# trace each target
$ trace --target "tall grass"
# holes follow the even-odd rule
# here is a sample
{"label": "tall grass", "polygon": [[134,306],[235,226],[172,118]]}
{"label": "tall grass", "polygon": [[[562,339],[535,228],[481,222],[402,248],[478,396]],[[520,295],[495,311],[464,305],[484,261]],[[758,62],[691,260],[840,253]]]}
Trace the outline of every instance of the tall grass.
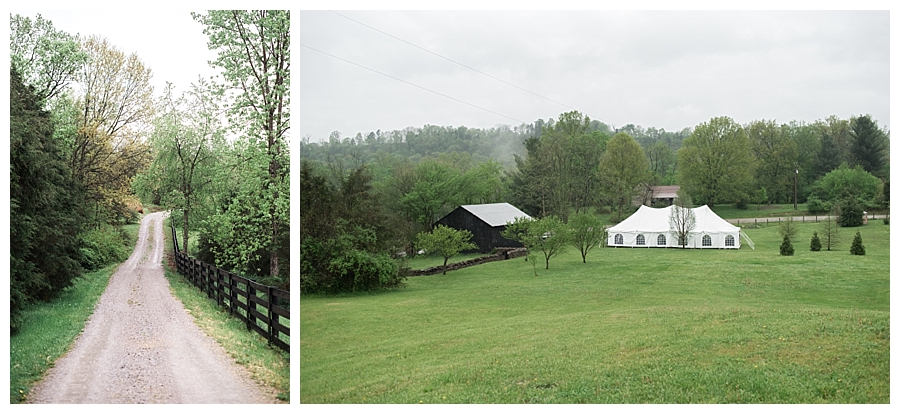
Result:
{"label": "tall grass", "polygon": [[745,230],[756,243],[756,250],[705,250],[606,248],[592,251],[585,265],[572,249],[534,277],[530,265],[521,259],[489,263],[441,275],[410,278],[405,289],[390,292],[334,296],[301,295],[301,403],[761,403],[889,403],[889,228],[879,223],[861,227],[867,256],[849,255],[850,229],[842,229],[847,240],[840,251],[809,252],[808,243],[816,224],[801,224],[794,257],[779,256],[777,227]]}

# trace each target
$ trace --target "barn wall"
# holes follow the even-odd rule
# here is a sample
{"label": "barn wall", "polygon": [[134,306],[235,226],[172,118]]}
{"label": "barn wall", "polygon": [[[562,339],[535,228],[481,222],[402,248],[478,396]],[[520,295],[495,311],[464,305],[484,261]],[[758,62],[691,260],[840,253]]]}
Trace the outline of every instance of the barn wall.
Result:
{"label": "barn wall", "polygon": [[468,230],[473,234],[472,241],[478,247],[477,251],[483,253],[490,252],[496,248],[501,247],[522,247],[522,244],[505,238],[499,234],[506,226],[491,227],[468,211],[459,207],[435,223],[449,227],[462,230]]}

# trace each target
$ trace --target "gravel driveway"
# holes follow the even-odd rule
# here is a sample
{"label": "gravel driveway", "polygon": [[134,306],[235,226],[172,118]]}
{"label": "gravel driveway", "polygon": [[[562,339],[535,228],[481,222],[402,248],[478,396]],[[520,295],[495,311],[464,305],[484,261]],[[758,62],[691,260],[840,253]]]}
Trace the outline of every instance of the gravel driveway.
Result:
{"label": "gravel driveway", "polygon": [[34,403],[276,403],[275,390],[257,385],[245,370],[234,362],[217,343],[198,329],[181,303],[170,292],[162,268],[164,237],[162,222],[167,212],[148,214],[142,219],[137,245],[131,257],[115,272],[87,324],[69,352],[58,360],[43,379],[32,389],[29,402]]}

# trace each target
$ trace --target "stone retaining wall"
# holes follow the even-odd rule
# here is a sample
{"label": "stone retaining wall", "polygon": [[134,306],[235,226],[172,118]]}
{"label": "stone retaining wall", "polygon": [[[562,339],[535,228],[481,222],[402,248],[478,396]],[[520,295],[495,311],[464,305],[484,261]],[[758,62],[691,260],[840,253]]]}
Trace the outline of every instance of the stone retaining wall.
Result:
{"label": "stone retaining wall", "polygon": [[[460,262],[452,263],[448,264],[447,269],[448,272],[480,264],[525,256],[527,251],[523,248],[515,249],[498,249],[497,253],[467,260]],[[419,276],[439,274],[444,272],[444,266],[437,266],[424,269],[410,269],[405,276]]]}

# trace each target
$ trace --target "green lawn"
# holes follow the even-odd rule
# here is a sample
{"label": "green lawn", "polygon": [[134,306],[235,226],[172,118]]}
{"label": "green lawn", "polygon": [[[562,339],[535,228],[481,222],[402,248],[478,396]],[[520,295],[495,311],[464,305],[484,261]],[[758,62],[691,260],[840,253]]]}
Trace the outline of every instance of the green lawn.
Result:
{"label": "green lawn", "polygon": [[861,228],[867,256],[850,256],[849,246],[856,229],[841,229],[843,243],[837,251],[809,252],[808,244],[816,224],[801,224],[794,257],[779,256],[777,226],[745,230],[756,243],[756,250],[702,250],[605,248],[592,250],[585,265],[575,249],[550,261],[550,269],[533,276],[531,265],[521,259],[484,264],[441,275],[409,278],[405,289],[380,293],[331,296],[303,295],[300,304],[301,403],[889,403],[889,227],[877,221]]}

